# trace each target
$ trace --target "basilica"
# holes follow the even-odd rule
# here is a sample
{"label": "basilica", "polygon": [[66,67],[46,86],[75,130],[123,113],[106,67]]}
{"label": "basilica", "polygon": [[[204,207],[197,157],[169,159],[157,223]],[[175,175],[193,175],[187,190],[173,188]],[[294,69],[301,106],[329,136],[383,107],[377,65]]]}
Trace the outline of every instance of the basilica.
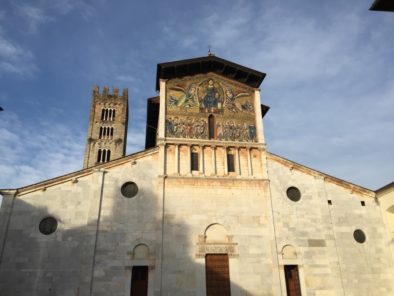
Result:
{"label": "basilica", "polygon": [[0,189],[3,200],[0,211],[0,294],[6,296],[56,296],[197,295],[287,295],[291,296],[308,295],[324,296],[335,295],[394,295],[394,182],[376,192],[315,170],[266,150],[263,120],[269,109],[261,100],[261,86],[266,74],[210,54],[204,57],[157,64],[156,89],[158,95],[147,99],[147,110],[145,150],[125,156],[128,119],[128,90],[94,87],[82,170],[17,189]]}

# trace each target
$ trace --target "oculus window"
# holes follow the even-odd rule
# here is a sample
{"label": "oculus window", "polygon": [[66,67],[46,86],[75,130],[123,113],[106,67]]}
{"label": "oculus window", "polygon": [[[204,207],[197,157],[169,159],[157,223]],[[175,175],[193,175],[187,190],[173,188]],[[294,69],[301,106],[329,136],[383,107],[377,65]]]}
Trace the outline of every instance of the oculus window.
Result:
{"label": "oculus window", "polygon": [[47,217],[43,219],[42,219],[39,225],[39,230],[42,234],[47,235],[54,233],[56,231],[58,224],[57,220],[55,218],[51,217]]}
{"label": "oculus window", "polygon": [[298,188],[294,187],[289,187],[286,192],[287,196],[291,201],[296,202],[300,200],[301,196],[300,190]]}
{"label": "oculus window", "polygon": [[365,233],[361,230],[360,229],[356,229],[353,234],[353,236],[356,241],[356,242],[360,243],[360,244],[365,242],[366,241],[366,237]]}
{"label": "oculus window", "polygon": [[122,185],[121,190],[122,195],[127,198],[131,198],[137,195],[138,191],[138,187],[136,183],[132,182],[127,182]]}

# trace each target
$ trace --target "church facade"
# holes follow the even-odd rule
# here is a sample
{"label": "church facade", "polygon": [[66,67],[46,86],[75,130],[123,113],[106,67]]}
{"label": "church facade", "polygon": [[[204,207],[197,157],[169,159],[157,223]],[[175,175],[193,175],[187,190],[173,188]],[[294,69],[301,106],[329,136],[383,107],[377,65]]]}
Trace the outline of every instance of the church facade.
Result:
{"label": "church facade", "polygon": [[148,99],[148,109],[145,150],[125,156],[127,125],[128,93],[94,88],[83,170],[21,188],[0,190],[3,198],[0,214],[0,295],[31,295],[295,295],[394,295],[394,263],[390,245],[393,239],[375,192],[317,171],[267,151],[264,137],[263,118],[268,109],[261,101],[259,88],[266,74],[211,55],[206,57],[158,64],[156,88],[159,96]]}

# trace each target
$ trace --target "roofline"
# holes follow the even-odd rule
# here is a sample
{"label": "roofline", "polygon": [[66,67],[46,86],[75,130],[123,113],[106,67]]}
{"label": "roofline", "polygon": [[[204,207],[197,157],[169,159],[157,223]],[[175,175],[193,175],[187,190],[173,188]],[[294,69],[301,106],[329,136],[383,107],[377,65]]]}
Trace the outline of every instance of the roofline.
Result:
{"label": "roofline", "polygon": [[374,1],[369,9],[371,11],[381,11],[390,12],[394,12],[394,2],[393,4],[392,0],[374,0]]}
{"label": "roofline", "polygon": [[385,185],[384,186],[380,188],[375,191],[377,193],[385,190],[391,187],[394,187],[394,181],[390,183]]}
{"label": "roofline", "polygon": [[[163,74],[162,72],[163,68],[168,67],[174,67],[189,64],[203,62],[215,62],[224,64],[244,72],[252,74],[258,78],[257,82],[251,85],[246,82],[240,82],[255,88],[258,88],[264,79],[267,74],[235,63],[218,57],[213,55],[209,55],[211,56],[206,56],[189,59],[179,60],[175,61],[165,62],[157,64],[156,81],[156,91],[159,91],[159,81]],[[168,78],[164,77],[164,79],[169,79],[177,77],[182,77],[205,73],[213,72],[216,73],[214,67],[212,70],[208,71],[201,70],[200,72],[196,71],[197,72],[191,71],[189,68],[190,73],[187,72],[179,74],[174,77]],[[232,78],[236,81],[237,79]],[[223,72],[222,75],[227,76],[223,74]]]}
{"label": "roofline", "polygon": [[126,163],[134,159],[137,159],[147,155],[155,153],[158,149],[158,147],[154,147],[146,150],[136,152],[120,158],[104,163],[70,173],[60,176],[42,181],[36,183],[21,187],[12,189],[0,189],[0,193],[6,193],[6,191],[15,191],[17,195],[24,194],[30,192],[35,191],[70,181],[73,182],[79,178],[93,173],[95,171],[103,169],[110,168],[116,166],[120,164]]}
{"label": "roofline", "polygon": [[376,195],[375,191],[350,182],[330,175],[295,162],[283,157],[267,151],[267,156],[271,156],[272,160],[281,160],[286,162],[288,166],[298,170],[303,171],[315,176],[320,176],[335,184],[350,190],[358,192],[365,195],[370,195],[370,197],[375,197]]}

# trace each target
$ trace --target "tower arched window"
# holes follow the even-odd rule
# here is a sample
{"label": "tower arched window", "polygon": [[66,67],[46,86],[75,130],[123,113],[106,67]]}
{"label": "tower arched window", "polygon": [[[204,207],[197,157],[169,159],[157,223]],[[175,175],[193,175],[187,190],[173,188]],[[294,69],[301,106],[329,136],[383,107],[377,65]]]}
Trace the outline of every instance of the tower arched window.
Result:
{"label": "tower arched window", "polygon": [[99,149],[98,151],[97,158],[97,162],[100,163],[106,162],[110,161],[111,157],[111,151],[108,149]]}
{"label": "tower arched window", "polygon": [[106,158],[107,163],[109,161],[110,161],[111,152],[108,148]]}
{"label": "tower arched window", "polygon": [[215,119],[214,115],[210,114],[212,115],[209,115],[208,120],[208,129],[209,139],[215,139]]}
{"label": "tower arched window", "polygon": [[101,126],[99,132],[99,139],[112,139],[113,137],[114,132],[114,128],[109,126]]}
{"label": "tower arched window", "polygon": [[100,149],[98,150],[97,161],[98,163],[102,161],[101,160],[102,150]]}
{"label": "tower arched window", "polygon": [[103,110],[102,108],[101,119],[103,121],[114,121],[115,119],[115,111],[117,110],[113,109],[105,108]]}
{"label": "tower arched window", "polygon": [[107,157],[107,151],[108,150],[104,149],[102,151],[102,157],[101,162],[105,162]]}

